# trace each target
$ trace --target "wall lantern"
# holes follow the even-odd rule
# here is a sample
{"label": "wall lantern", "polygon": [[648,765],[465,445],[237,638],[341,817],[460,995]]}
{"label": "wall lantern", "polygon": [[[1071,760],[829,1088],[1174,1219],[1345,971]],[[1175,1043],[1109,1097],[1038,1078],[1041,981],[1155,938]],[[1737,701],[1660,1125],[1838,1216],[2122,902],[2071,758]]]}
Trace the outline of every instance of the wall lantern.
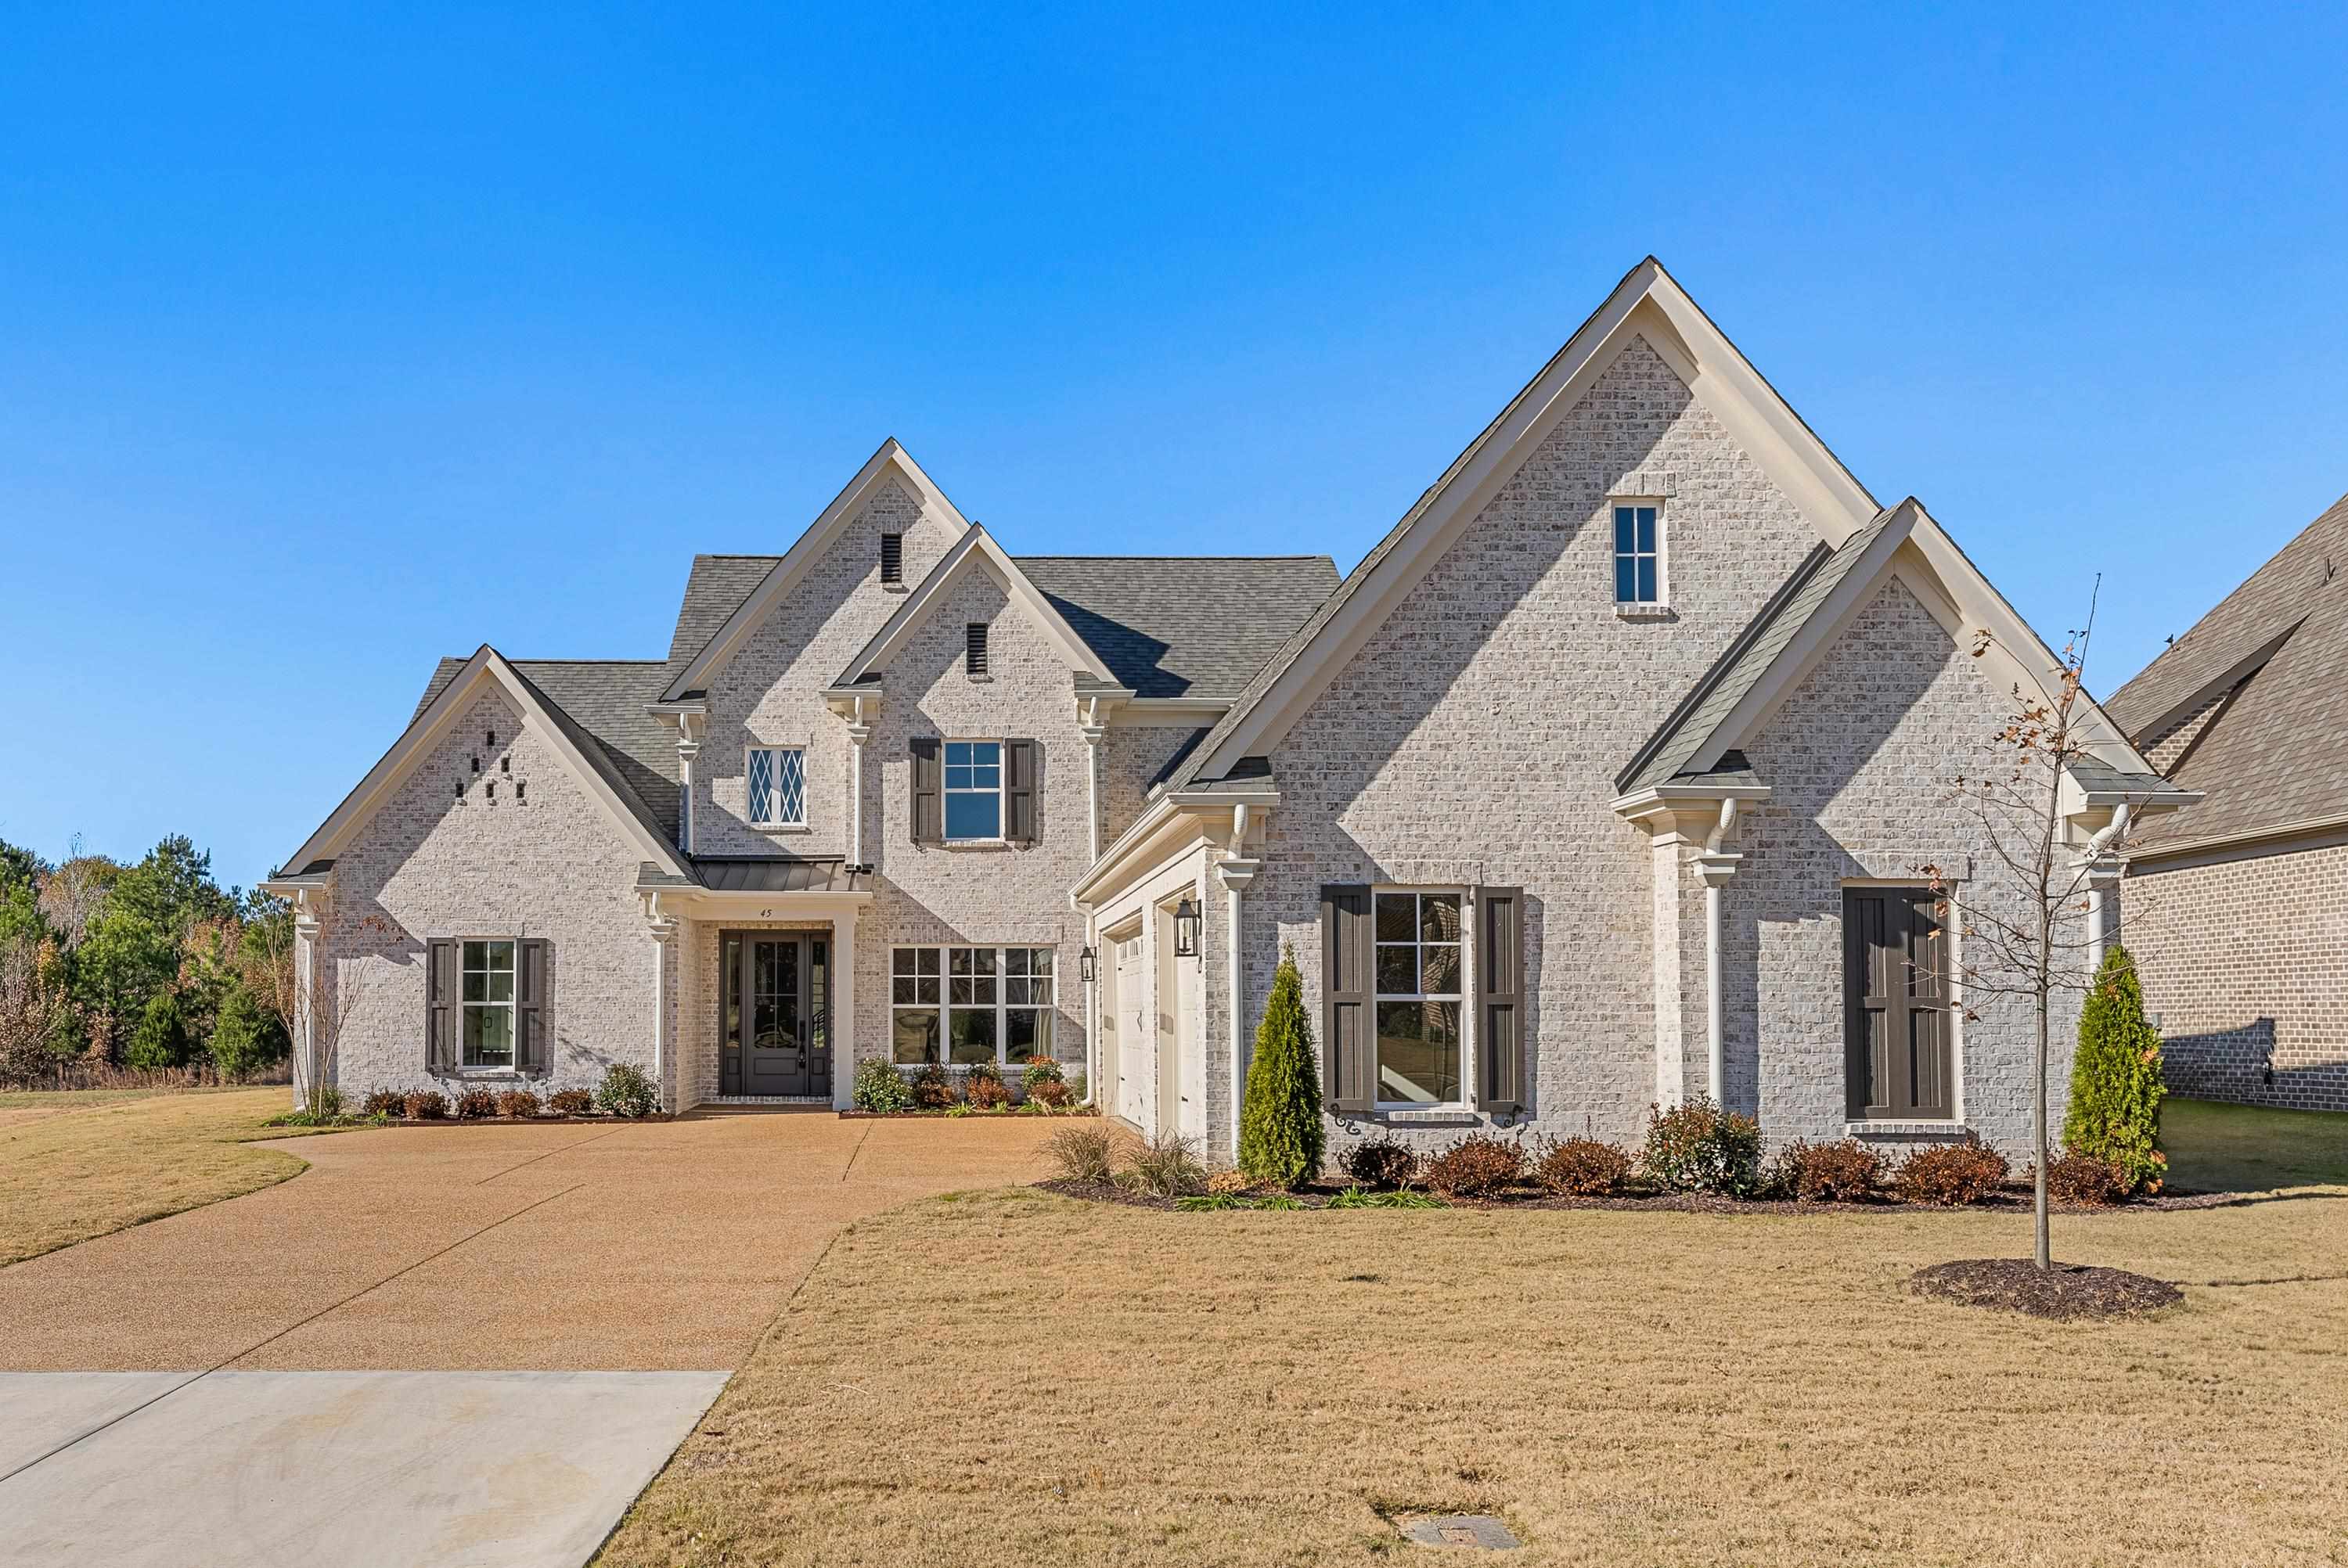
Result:
{"label": "wall lantern", "polygon": [[1091,985],[1097,981],[1097,949],[1089,944],[1081,949],[1079,957],[1079,984]]}
{"label": "wall lantern", "polygon": [[1200,913],[1198,906],[1186,895],[1175,912],[1175,956],[1181,958],[1194,958],[1200,955]]}

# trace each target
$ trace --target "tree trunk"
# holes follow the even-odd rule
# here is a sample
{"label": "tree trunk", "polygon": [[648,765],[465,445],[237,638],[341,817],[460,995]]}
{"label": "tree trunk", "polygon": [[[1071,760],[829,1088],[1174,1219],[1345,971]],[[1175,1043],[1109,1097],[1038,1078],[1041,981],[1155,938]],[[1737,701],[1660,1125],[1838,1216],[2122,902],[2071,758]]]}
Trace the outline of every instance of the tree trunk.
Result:
{"label": "tree trunk", "polygon": [[2034,1127],[2035,1162],[2034,1199],[2036,1266],[2043,1270],[2051,1269],[2051,1241],[2048,1200],[2048,1078],[2050,1048],[2049,996],[2047,988],[2042,983],[2036,999],[2035,1037],[2035,1083]]}

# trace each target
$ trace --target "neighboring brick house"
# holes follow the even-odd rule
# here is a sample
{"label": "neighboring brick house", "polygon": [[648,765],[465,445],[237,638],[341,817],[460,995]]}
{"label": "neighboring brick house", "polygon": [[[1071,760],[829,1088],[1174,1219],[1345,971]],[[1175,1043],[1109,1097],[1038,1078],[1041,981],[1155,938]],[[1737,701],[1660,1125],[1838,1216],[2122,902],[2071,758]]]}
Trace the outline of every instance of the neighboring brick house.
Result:
{"label": "neighboring brick house", "polygon": [[2265,563],[2113,697],[2107,709],[2168,777],[2202,798],[2137,834],[2128,845],[2125,938],[2137,958],[2148,1009],[2159,1018],[2170,1084],[2195,1095],[2306,1109],[2348,1111],[2348,497],[2342,498]]}
{"label": "neighboring brick house", "polygon": [[[2053,657],[1916,501],[1879,507],[1652,259],[1641,264],[1342,583],[1327,559],[1011,558],[890,442],[783,555],[695,559],[667,659],[622,664],[445,660],[402,740],[269,886],[300,902],[301,956],[335,1030],[334,1075],[348,1089],[468,1081],[586,1086],[616,1061],[643,1066],[674,1109],[732,1099],[848,1100],[854,1061],[1060,1058],[1112,1114],[1231,1153],[1252,1030],[1283,948],[1303,968],[1337,1134],[1383,1126],[1425,1141],[1483,1124],[1633,1136],[1649,1105],[1709,1093],[1785,1137],[2028,1141],[2030,1034],[2023,1009],[1936,981],[1924,866],[1989,882],[1996,867],[1951,788]],[[2092,754],[2066,800],[2065,843],[2081,849],[2126,806],[2144,824],[2185,799],[2094,712]]]}

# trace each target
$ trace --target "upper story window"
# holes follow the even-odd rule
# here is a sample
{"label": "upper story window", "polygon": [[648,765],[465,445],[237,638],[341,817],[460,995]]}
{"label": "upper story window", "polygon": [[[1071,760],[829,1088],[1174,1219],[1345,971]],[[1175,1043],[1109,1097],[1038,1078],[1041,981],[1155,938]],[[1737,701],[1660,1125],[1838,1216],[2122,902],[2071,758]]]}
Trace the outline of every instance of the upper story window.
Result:
{"label": "upper story window", "polygon": [[975,679],[988,675],[988,624],[983,622],[966,623],[965,642],[965,672]]}
{"label": "upper story window", "polygon": [[748,747],[746,758],[748,816],[751,825],[765,827],[798,827],[806,825],[805,750],[799,747]]}
{"label": "upper story window", "polygon": [[1614,599],[1618,605],[1663,605],[1663,589],[1661,504],[1644,500],[1616,503],[1612,507],[1614,550]]}
{"label": "upper story window", "polygon": [[948,842],[995,840],[1003,837],[1003,744],[996,741],[949,741],[944,743],[943,790],[944,836]]}
{"label": "upper story window", "polygon": [[895,532],[885,532],[880,536],[880,580],[884,585],[894,586],[902,584],[902,534]]}
{"label": "upper story window", "polygon": [[1461,894],[1456,892],[1378,892],[1375,900],[1376,1054],[1375,1095],[1377,1102],[1400,1105],[1447,1105],[1460,1102],[1463,987]]}

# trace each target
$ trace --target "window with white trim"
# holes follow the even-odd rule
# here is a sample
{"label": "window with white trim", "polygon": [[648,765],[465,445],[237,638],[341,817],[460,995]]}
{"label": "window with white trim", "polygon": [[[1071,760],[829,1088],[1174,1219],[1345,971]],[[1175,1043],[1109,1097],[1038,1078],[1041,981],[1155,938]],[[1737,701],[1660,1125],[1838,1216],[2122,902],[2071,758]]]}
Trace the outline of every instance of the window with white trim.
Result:
{"label": "window with white trim", "polygon": [[753,825],[773,827],[807,825],[806,804],[805,750],[799,747],[749,747],[746,755],[748,819]]}
{"label": "window with white trim", "polygon": [[1662,518],[1660,502],[1642,500],[1615,503],[1612,507],[1614,553],[1614,600],[1620,605],[1659,605],[1663,603]]}
{"label": "window with white trim", "polygon": [[1375,894],[1376,1056],[1375,1097],[1378,1103],[1395,1106],[1452,1105],[1461,1102],[1461,1023],[1463,1009],[1462,893],[1381,891]]}
{"label": "window with white trim", "polygon": [[942,1061],[955,1065],[987,1062],[1008,1068],[1023,1064],[1031,1057],[1054,1055],[1055,948],[1046,948],[897,947],[891,956],[891,1060],[911,1066]]}
{"label": "window with white trim", "polygon": [[514,994],[516,943],[510,939],[469,939],[462,942],[461,1065],[466,1068],[511,1067],[514,1058],[515,1021]]}
{"label": "window with white trim", "polygon": [[943,829],[946,841],[977,842],[1001,839],[1003,833],[1003,773],[1002,743],[998,741],[948,741],[944,744],[943,773]]}

